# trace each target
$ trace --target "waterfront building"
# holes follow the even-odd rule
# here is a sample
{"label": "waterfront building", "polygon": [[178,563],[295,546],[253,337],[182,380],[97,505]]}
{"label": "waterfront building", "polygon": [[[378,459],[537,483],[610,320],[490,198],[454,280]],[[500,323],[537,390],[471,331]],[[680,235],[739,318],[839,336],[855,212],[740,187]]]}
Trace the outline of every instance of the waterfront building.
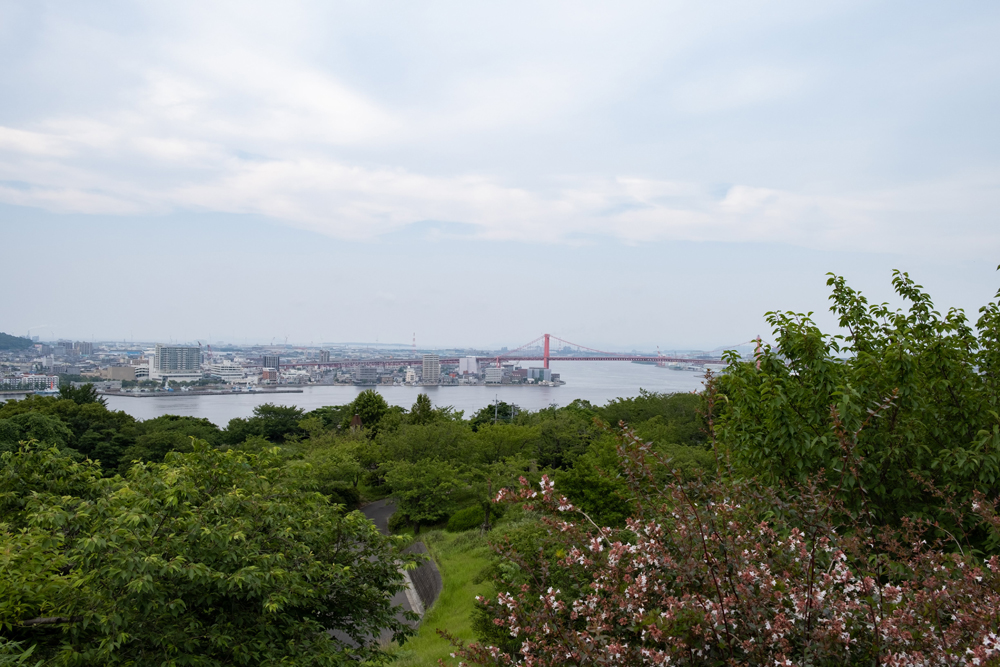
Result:
{"label": "waterfront building", "polygon": [[0,386],[4,389],[20,389],[36,391],[39,390],[51,390],[58,389],[59,385],[59,375],[52,375],[24,374],[11,377],[0,378]]}
{"label": "waterfront building", "polygon": [[187,374],[200,372],[200,347],[168,346],[157,344],[155,350],[154,363],[153,367],[160,375],[175,374]]}
{"label": "waterfront building", "polygon": [[95,390],[104,392],[109,391],[116,392],[122,390],[122,381],[118,380],[106,380],[102,381],[82,382],[71,382],[72,387],[77,389],[89,384],[93,386]]}
{"label": "waterfront building", "polygon": [[136,379],[136,367],[130,366],[111,366],[101,372],[102,377],[107,380],[116,381],[130,381]]}
{"label": "waterfront building", "polygon": [[498,368],[494,366],[490,366],[485,369],[484,373],[484,377],[486,384],[502,384],[504,374],[502,368]]}
{"label": "waterfront building", "polygon": [[233,361],[221,360],[212,364],[210,368],[210,372],[211,376],[221,379],[226,382],[237,382],[243,379],[245,374],[245,370],[243,366]]}
{"label": "waterfront building", "polygon": [[200,348],[189,346],[169,346],[157,344],[153,356],[150,374],[151,379],[163,379],[180,382],[196,381],[201,379],[201,367]]}
{"label": "waterfront building", "polygon": [[269,368],[277,370],[280,370],[280,355],[263,355],[262,360],[262,368]]}
{"label": "waterfront building", "polygon": [[527,370],[527,378],[537,381],[551,381],[552,377],[551,370],[546,368],[532,367]]}
{"label": "waterfront building", "polygon": [[417,384],[418,380],[417,374],[415,369],[411,367],[407,367],[406,369],[404,382],[407,384]]}
{"label": "waterfront building", "polygon": [[477,356],[470,356],[459,359],[459,367],[458,371],[459,375],[472,375],[477,376],[479,373]]}
{"label": "waterfront building", "polygon": [[377,380],[377,368],[370,366],[359,366],[354,368],[352,373],[354,381],[360,383],[375,383]]}
{"label": "waterfront building", "polygon": [[438,354],[424,354],[422,364],[423,368],[422,377],[424,385],[436,385],[440,383],[440,359]]}

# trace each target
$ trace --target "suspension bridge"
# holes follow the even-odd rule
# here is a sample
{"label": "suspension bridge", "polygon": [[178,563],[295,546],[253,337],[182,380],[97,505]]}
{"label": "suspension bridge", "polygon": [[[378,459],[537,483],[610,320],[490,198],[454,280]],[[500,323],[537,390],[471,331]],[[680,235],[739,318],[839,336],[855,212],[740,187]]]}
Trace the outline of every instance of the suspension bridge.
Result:
{"label": "suspension bridge", "polygon": [[[499,366],[503,363],[519,361],[541,362],[544,368],[549,368],[550,361],[620,361],[650,363],[661,365],[679,363],[703,366],[707,364],[721,364],[725,363],[720,357],[677,357],[658,354],[654,356],[646,355],[636,355],[608,352],[573,343],[553,335],[546,333],[514,349],[490,356],[476,356],[478,364]],[[361,359],[332,359],[328,361],[307,361],[289,360],[280,364],[281,368],[317,367],[324,368],[385,367],[413,365],[422,361],[422,357],[414,351],[413,355],[406,357],[377,357]],[[551,341],[557,341],[570,348],[575,348],[576,355],[566,353],[564,348],[553,355]],[[458,364],[460,359],[465,357],[439,357],[440,364]],[[541,346],[541,354],[536,353]]]}

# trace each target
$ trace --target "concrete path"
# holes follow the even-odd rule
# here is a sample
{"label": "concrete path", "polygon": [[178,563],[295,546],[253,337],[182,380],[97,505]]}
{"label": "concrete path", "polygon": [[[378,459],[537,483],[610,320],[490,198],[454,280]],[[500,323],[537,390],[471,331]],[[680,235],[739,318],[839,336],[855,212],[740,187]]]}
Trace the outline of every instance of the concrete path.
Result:
{"label": "concrete path", "polygon": [[[415,612],[422,617],[425,610],[431,606],[440,593],[443,585],[440,573],[432,558],[429,558],[414,570],[403,572],[408,588],[394,596],[393,605],[398,604],[407,610]],[[396,510],[396,506],[392,499],[383,499],[364,506],[361,510],[376,526],[384,534],[389,534],[388,525],[389,519]],[[416,542],[405,550],[409,553],[428,554],[426,547],[422,542]],[[411,624],[416,627],[419,623]]]}
{"label": "concrete path", "polygon": [[392,499],[388,498],[369,503],[360,509],[376,526],[383,534],[389,534],[388,521],[391,516],[396,510],[396,506]]}
{"label": "concrete path", "polygon": [[[388,520],[395,511],[396,507],[392,499],[383,499],[364,506],[361,510],[376,526],[384,534],[388,534]],[[415,608],[411,600],[414,596],[411,592],[413,586],[411,581],[407,575],[406,580],[407,588],[394,594],[391,603],[394,607],[399,607],[405,611],[413,611],[422,615],[424,608]],[[384,629],[379,638],[379,643],[388,644],[392,640],[391,632]],[[397,620],[405,622],[413,628],[418,627],[420,621],[404,621],[402,613],[397,613]]]}

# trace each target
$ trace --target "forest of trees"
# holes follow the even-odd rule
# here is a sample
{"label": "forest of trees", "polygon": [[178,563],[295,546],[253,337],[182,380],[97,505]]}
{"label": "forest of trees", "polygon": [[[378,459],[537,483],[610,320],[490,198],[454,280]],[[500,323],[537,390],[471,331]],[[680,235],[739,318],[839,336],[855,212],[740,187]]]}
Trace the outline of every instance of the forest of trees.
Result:
{"label": "forest of trees", "polygon": [[960,311],[936,312],[928,296],[903,273],[893,279],[905,311],[870,303],[835,276],[830,279],[841,335],[823,334],[806,314],[769,313],[775,341],[751,361],[732,356],[725,372],[709,380],[703,394],[645,393],[596,406],[582,400],[534,412],[501,403],[467,416],[420,396],[409,409],[391,406],[376,391],[363,391],[351,404],[311,410],[265,404],[222,429],[204,419],[170,416],[141,421],[107,409],[91,389],[5,402],[0,413],[0,664],[328,665],[392,659],[375,638],[388,629],[402,643],[411,631],[396,619],[389,597],[402,586],[405,537],[380,535],[356,508],[365,501],[392,495],[398,505],[389,527],[415,535],[429,527],[484,533],[495,554],[481,576],[494,590],[469,604],[479,642],[454,648],[460,659],[477,664],[974,664],[998,664],[1000,518],[996,511],[1000,450],[1000,308],[993,302],[972,325]]}
{"label": "forest of trees", "polygon": [[16,336],[0,332],[0,350],[11,350],[15,351],[27,349],[32,347],[33,343],[30,339]]}

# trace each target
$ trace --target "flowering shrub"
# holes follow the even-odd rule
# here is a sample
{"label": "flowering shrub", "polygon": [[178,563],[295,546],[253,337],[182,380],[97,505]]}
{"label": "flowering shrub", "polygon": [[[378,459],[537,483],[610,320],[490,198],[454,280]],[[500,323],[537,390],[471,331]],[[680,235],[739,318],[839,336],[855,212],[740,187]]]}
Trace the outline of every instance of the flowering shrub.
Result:
{"label": "flowering shrub", "polygon": [[[625,428],[619,436],[618,455],[637,510],[622,529],[598,526],[560,494],[547,476],[536,490],[523,481],[519,492],[502,491],[497,501],[521,501],[542,514],[547,537],[527,550],[510,541],[495,545],[501,564],[496,597],[479,601],[497,629],[513,640],[467,646],[457,642],[456,656],[475,664],[550,666],[572,664],[656,665],[966,665],[1000,665],[1000,558],[975,556],[963,534],[944,534],[932,521],[907,519],[891,528],[874,522],[874,513],[850,512],[827,481],[771,489],[750,481],[655,483],[654,466],[670,463],[656,460],[651,447]],[[976,493],[972,503],[959,525],[974,525],[980,535],[1000,533],[996,502]],[[843,434],[844,477],[855,463]]]}

